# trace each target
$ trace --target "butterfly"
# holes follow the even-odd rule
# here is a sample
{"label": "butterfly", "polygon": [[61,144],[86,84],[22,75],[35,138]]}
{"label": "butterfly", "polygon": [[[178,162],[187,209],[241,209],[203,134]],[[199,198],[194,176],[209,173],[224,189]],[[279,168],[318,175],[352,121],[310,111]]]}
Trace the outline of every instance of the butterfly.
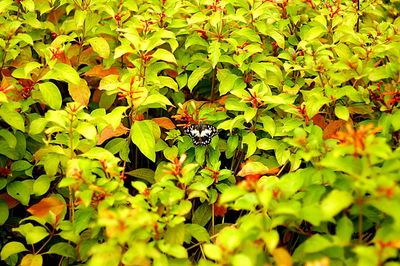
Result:
{"label": "butterfly", "polygon": [[199,145],[204,146],[210,144],[211,140],[214,136],[218,135],[218,133],[217,129],[213,126],[212,125],[199,123],[200,124],[193,124],[186,128],[184,131],[192,140],[193,144],[197,146]]}

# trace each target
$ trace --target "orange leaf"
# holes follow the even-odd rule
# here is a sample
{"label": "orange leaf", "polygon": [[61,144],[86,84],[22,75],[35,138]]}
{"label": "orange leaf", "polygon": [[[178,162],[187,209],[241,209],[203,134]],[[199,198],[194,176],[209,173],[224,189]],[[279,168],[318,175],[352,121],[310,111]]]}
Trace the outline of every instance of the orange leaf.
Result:
{"label": "orange leaf", "polygon": [[174,129],[176,128],[175,124],[168,118],[166,117],[162,117],[160,118],[153,118],[152,120],[158,124],[161,128],[164,128],[170,130],[170,129]]}
{"label": "orange leaf", "polygon": [[327,125],[325,117],[320,114],[315,115],[311,120],[314,122],[315,126],[316,125],[322,128],[322,129],[326,129],[325,128]]}
{"label": "orange leaf", "polygon": [[112,126],[110,125],[103,129],[104,130],[100,133],[99,138],[97,144],[100,145],[106,141],[107,140],[113,137],[117,137],[125,134],[130,130],[121,124],[114,130]]}
{"label": "orange leaf", "polygon": [[225,103],[225,102],[227,98],[226,94],[225,96],[223,96],[217,100],[215,101],[217,102],[221,105],[223,105],[224,107]]}
{"label": "orange leaf", "polygon": [[7,93],[15,90],[15,88],[10,81],[13,79],[11,78],[3,78],[2,82],[1,80],[0,91],[3,92],[5,94]]}
{"label": "orange leaf", "polygon": [[0,199],[5,201],[7,204],[9,208],[10,209],[11,209],[18,205],[19,203],[19,201],[18,201],[12,197],[7,193],[4,193],[0,194]]}
{"label": "orange leaf", "polygon": [[324,130],[323,134],[323,138],[325,139],[334,138],[336,134],[340,129],[346,122],[347,121],[341,120],[330,120]]}
{"label": "orange leaf", "polygon": [[83,106],[87,106],[89,102],[90,94],[90,90],[85,79],[81,79],[79,85],[70,84],[68,85],[68,89],[69,93],[74,101],[79,103],[83,105]]}
{"label": "orange leaf", "polygon": [[65,207],[65,203],[56,197],[52,196],[50,196],[50,197],[42,199],[39,203],[33,205],[29,208],[26,210],[34,216],[39,217],[37,218],[42,218],[46,217],[49,213],[50,211],[55,215],[57,216],[62,213]]}
{"label": "orange leaf", "polygon": [[103,69],[105,68],[101,65],[96,65],[88,71],[83,75],[91,77],[97,77],[102,78],[111,74],[118,75],[119,73],[118,69],[116,67],[112,67],[108,69]]}
{"label": "orange leaf", "polygon": [[93,93],[92,100],[93,102],[98,103],[100,102],[101,96],[103,92],[100,90],[96,89],[96,91],[95,89]]}
{"label": "orange leaf", "polygon": [[276,248],[272,253],[272,254],[277,266],[290,266],[294,263],[292,263],[292,259],[289,253],[286,249],[282,248]]}

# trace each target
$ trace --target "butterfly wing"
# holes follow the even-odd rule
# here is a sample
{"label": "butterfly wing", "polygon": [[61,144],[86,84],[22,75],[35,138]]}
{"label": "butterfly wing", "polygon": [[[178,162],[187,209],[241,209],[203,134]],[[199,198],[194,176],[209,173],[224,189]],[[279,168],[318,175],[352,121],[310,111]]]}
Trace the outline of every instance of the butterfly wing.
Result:
{"label": "butterfly wing", "polygon": [[185,129],[185,133],[191,138],[194,145],[199,146],[197,145],[205,146],[209,144],[210,144],[212,137],[216,136],[218,133],[217,129],[214,126],[206,124],[192,124],[192,125]]}

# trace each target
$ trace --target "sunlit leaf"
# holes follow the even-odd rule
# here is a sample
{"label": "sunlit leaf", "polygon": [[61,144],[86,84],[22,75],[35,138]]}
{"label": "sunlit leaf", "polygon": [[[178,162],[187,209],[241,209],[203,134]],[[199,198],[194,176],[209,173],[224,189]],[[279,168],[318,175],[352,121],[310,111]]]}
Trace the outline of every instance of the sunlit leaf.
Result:
{"label": "sunlit leaf", "polygon": [[1,250],[1,260],[6,260],[10,255],[17,254],[24,251],[28,251],[27,250],[23,244],[19,242],[14,241],[6,243]]}
{"label": "sunlit leaf", "polygon": [[86,80],[82,79],[81,80],[79,85],[72,84],[68,84],[68,89],[69,93],[74,101],[79,103],[84,106],[87,106],[89,103],[90,94],[90,90],[87,84]]}
{"label": "sunlit leaf", "polygon": [[150,121],[137,121],[132,125],[131,132],[131,139],[132,141],[139,149],[145,156],[154,162],[155,160],[155,140],[153,132],[153,127],[150,123]]}
{"label": "sunlit leaf", "polygon": [[64,202],[63,202],[59,199],[56,197],[52,196],[47,198],[43,198],[40,202],[33,205],[29,208],[26,210],[34,216],[41,218],[47,217],[51,211],[56,216],[61,214],[66,207]]}
{"label": "sunlit leaf", "polygon": [[42,255],[38,254],[28,254],[23,257],[20,265],[23,266],[42,266],[43,262],[43,258]]}
{"label": "sunlit leaf", "polygon": [[62,97],[60,92],[58,88],[54,83],[50,82],[43,82],[45,83],[41,83],[38,85],[44,101],[47,105],[56,110],[60,109],[61,107],[62,101]]}
{"label": "sunlit leaf", "polygon": [[93,49],[100,57],[104,58],[108,58],[110,54],[110,48],[108,43],[104,38],[100,37],[94,37],[88,40],[88,41]]}

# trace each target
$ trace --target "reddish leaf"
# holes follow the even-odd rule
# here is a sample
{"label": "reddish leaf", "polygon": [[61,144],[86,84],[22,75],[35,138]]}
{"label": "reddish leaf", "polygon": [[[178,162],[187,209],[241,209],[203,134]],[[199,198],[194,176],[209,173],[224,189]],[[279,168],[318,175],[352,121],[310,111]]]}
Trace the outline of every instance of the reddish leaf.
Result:
{"label": "reddish leaf", "polygon": [[50,211],[55,215],[57,216],[62,213],[65,207],[65,203],[56,197],[52,196],[50,196],[50,197],[42,199],[39,203],[33,205],[29,208],[26,210],[34,216],[39,217],[37,218],[42,218],[46,217],[49,213]]}
{"label": "reddish leaf", "polygon": [[171,76],[169,77],[176,78],[178,76],[178,72],[174,70],[169,69],[165,69],[164,71],[166,75]]}
{"label": "reddish leaf", "polygon": [[11,209],[15,207],[19,204],[19,201],[10,196],[8,193],[3,193],[1,194],[0,195],[0,199],[5,201],[7,204],[10,210]]}
{"label": "reddish leaf", "polygon": [[162,117],[160,118],[153,118],[152,120],[158,124],[161,128],[164,128],[170,130],[170,129],[174,129],[176,128],[175,124],[168,118],[166,117]]}
{"label": "reddish leaf", "polygon": [[100,102],[101,96],[103,92],[100,90],[96,89],[96,91],[95,89],[93,93],[92,100],[93,102],[98,103]]}
{"label": "reddish leaf", "polygon": [[340,129],[346,122],[347,121],[341,120],[330,120],[324,130],[323,137],[324,139],[335,138],[336,134]]}
{"label": "reddish leaf", "polygon": [[227,211],[227,208],[225,206],[221,205],[217,202],[215,203],[214,204],[214,215],[217,217],[224,217]]}
{"label": "reddish leaf", "polygon": [[108,69],[103,69],[105,68],[101,65],[96,65],[88,71],[83,75],[91,77],[97,77],[102,78],[104,77],[112,74],[117,75],[119,74],[118,68],[114,67],[112,67]]}
{"label": "reddish leaf", "polygon": [[112,126],[113,125],[110,125],[103,129],[104,130],[100,133],[99,138],[97,144],[100,145],[110,138],[117,137],[125,134],[130,130],[121,124],[114,130]]}
{"label": "reddish leaf", "polygon": [[144,114],[137,114],[134,118],[133,117],[134,121],[143,121],[144,119]]}
{"label": "reddish leaf", "polygon": [[325,117],[320,114],[315,115],[311,120],[314,122],[315,126],[316,125],[322,128],[322,129],[326,129],[325,128],[327,125]]}
{"label": "reddish leaf", "polygon": [[58,24],[58,22],[63,15],[65,14],[65,9],[63,8],[59,8],[55,9],[51,9],[51,10],[47,19],[49,21],[56,25]]}

